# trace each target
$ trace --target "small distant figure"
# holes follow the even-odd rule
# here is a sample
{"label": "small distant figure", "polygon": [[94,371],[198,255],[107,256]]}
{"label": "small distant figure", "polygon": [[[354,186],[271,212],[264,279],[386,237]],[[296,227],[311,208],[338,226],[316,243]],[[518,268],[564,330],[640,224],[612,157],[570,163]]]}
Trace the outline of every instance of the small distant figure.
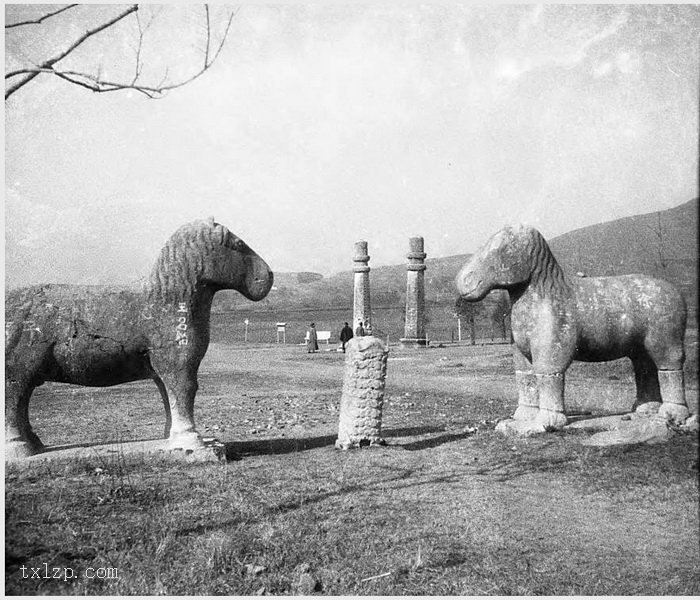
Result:
{"label": "small distant figure", "polygon": [[362,321],[359,321],[357,328],[356,326],[355,334],[357,337],[361,337],[365,335],[365,329],[364,329]]}
{"label": "small distant figure", "polygon": [[365,321],[364,334],[366,336],[372,336],[373,332],[371,323],[367,321],[366,323]]}
{"label": "small distant figure", "polygon": [[315,353],[319,349],[317,341],[317,333],[315,327],[315,323],[310,323],[310,329],[308,333],[307,348],[307,353]]}
{"label": "small distant figure", "polygon": [[342,352],[345,353],[346,351],[345,347],[347,342],[354,337],[353,331],[349,326],[348,322],[344,322],[344,326],[341,330],[339,337],[342,345]]}

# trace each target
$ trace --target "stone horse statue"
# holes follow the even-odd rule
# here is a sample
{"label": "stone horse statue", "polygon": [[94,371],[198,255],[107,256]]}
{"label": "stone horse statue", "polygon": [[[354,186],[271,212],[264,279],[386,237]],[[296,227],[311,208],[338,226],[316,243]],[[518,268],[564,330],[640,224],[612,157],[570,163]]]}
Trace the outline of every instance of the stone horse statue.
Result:
{"label": "stone horse statue", "polygon": [[562,428],[567,422],[564,403],[564,374],[573,360],[597,362],[629,357],[633,362],[637,392],[635,408],[646,413],[657,410],[664,419],[680,423],[688,417],[684,386],[684,338],[687,314],[685,302],[678,290],[667,282],[642,275],[628,275],[612,277],[568,278],[553,255],[543,236],[533,228],[521,225],[505,227],[490,238],[471,258],[456,277],[456,286],[462,299],[473,302],[481,300],[493,289],[504,289],[509,292],[512,308],[511,319],[514,344],[514,357],[519,403],[512,421],[504,423],[500,430],[512,429],[523,433]]}
{"label": "stone horse statue", "polygon": [[272,286],[273,274],[266,263],[240,239],[226,228],[210,219],[185,225],[176,231],[165,244],[142,290],[96,286],[50,285],[36,286],[13,291],[6,297],[6,457],[15,458],[40,452],[45,448],[30,426],[28,408],[33,390],[47,381],[102,387],[151,378],[160,392],[166,412],[165,436],[172,447],[198,448],[203,444],[195,428],[193,411],[198,369],[209,345],[211,307],[214,294],[221,289],[234,289],[250,300],[262,300]]}

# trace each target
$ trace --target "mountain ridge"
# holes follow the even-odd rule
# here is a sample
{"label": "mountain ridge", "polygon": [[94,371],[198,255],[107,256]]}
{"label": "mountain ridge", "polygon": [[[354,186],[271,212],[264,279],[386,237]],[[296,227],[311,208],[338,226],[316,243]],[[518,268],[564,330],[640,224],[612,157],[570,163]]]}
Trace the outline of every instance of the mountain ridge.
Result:
{"label": "mountain ridge", "polygon": [[[698,254],[698,198],[672,208],[608,221],[576,229],[552,238],[548,242],[554,254],[566,272],[597,276],[642,273],[666,279],[681,289],[690,307],[697,312],[698,301],[697,278]],[[229,310],[245,304],[247,310],[266,310],[280,307],[289,308],[315,308],[352,306],[354,273],[349,269],[326,277],[307,273],[275,273],[275,285],[266,299],[255,305],[229,292],[222,292],[215,297],[215,310]],[[425,280],[426,302],[454,303],[457,295],[453,281],[456,274],[472,254],[460,254],[444,257],[427,258],[426,263]],[[406,267],[405,263],[370,268],[371,306],[399,306],[405,303]]]}

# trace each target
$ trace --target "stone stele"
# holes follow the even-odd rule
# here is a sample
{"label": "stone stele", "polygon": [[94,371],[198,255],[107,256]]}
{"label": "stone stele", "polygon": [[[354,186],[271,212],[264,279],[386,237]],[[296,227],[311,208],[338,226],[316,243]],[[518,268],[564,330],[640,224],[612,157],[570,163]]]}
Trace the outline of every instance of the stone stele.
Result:
{"label": "stone stele", "polygon": [[345,368],[340,411],[338,437],[335,446],[344,450],[365,445],[384,443],[381,434],[381,426],[388,352],[386,344],[381,340],[372,336],[352,338],[346,345]]}

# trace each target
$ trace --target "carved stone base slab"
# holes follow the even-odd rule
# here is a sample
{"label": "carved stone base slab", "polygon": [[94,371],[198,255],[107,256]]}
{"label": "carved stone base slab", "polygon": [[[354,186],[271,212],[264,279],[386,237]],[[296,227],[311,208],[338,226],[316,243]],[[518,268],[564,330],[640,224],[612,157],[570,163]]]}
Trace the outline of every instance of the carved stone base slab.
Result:
{"label": "carved stone base slab", "polygon": [[173,448],[167,439],[118,443],[101,445],[79,446],[47,447],[44,452],[25,457],[15,458],[6,457],[6,463],[19,464],[40,461],[48,461],[52,462],[91,459],[98,457],[108,460],[111,458],[115,459],[120,456],[142,456],[146,459],[150,458],[164,458],[169,460],[185,462],[217,462],[225,459],[225,444],[213,438],[203,438],[204,446],[194,449]]}
{"label": "carved stone base slab", "polygon": [[641,443],[658,443],[666,441],[673,435],[673,431],[668,427],[665,420],[655,415],[636,412],[622,415],[616,415],[584,419],[567,425],[564,429],[582,429],[594,432],[590,437],[582,441],[582,445],[593,446],[604,446]]}

